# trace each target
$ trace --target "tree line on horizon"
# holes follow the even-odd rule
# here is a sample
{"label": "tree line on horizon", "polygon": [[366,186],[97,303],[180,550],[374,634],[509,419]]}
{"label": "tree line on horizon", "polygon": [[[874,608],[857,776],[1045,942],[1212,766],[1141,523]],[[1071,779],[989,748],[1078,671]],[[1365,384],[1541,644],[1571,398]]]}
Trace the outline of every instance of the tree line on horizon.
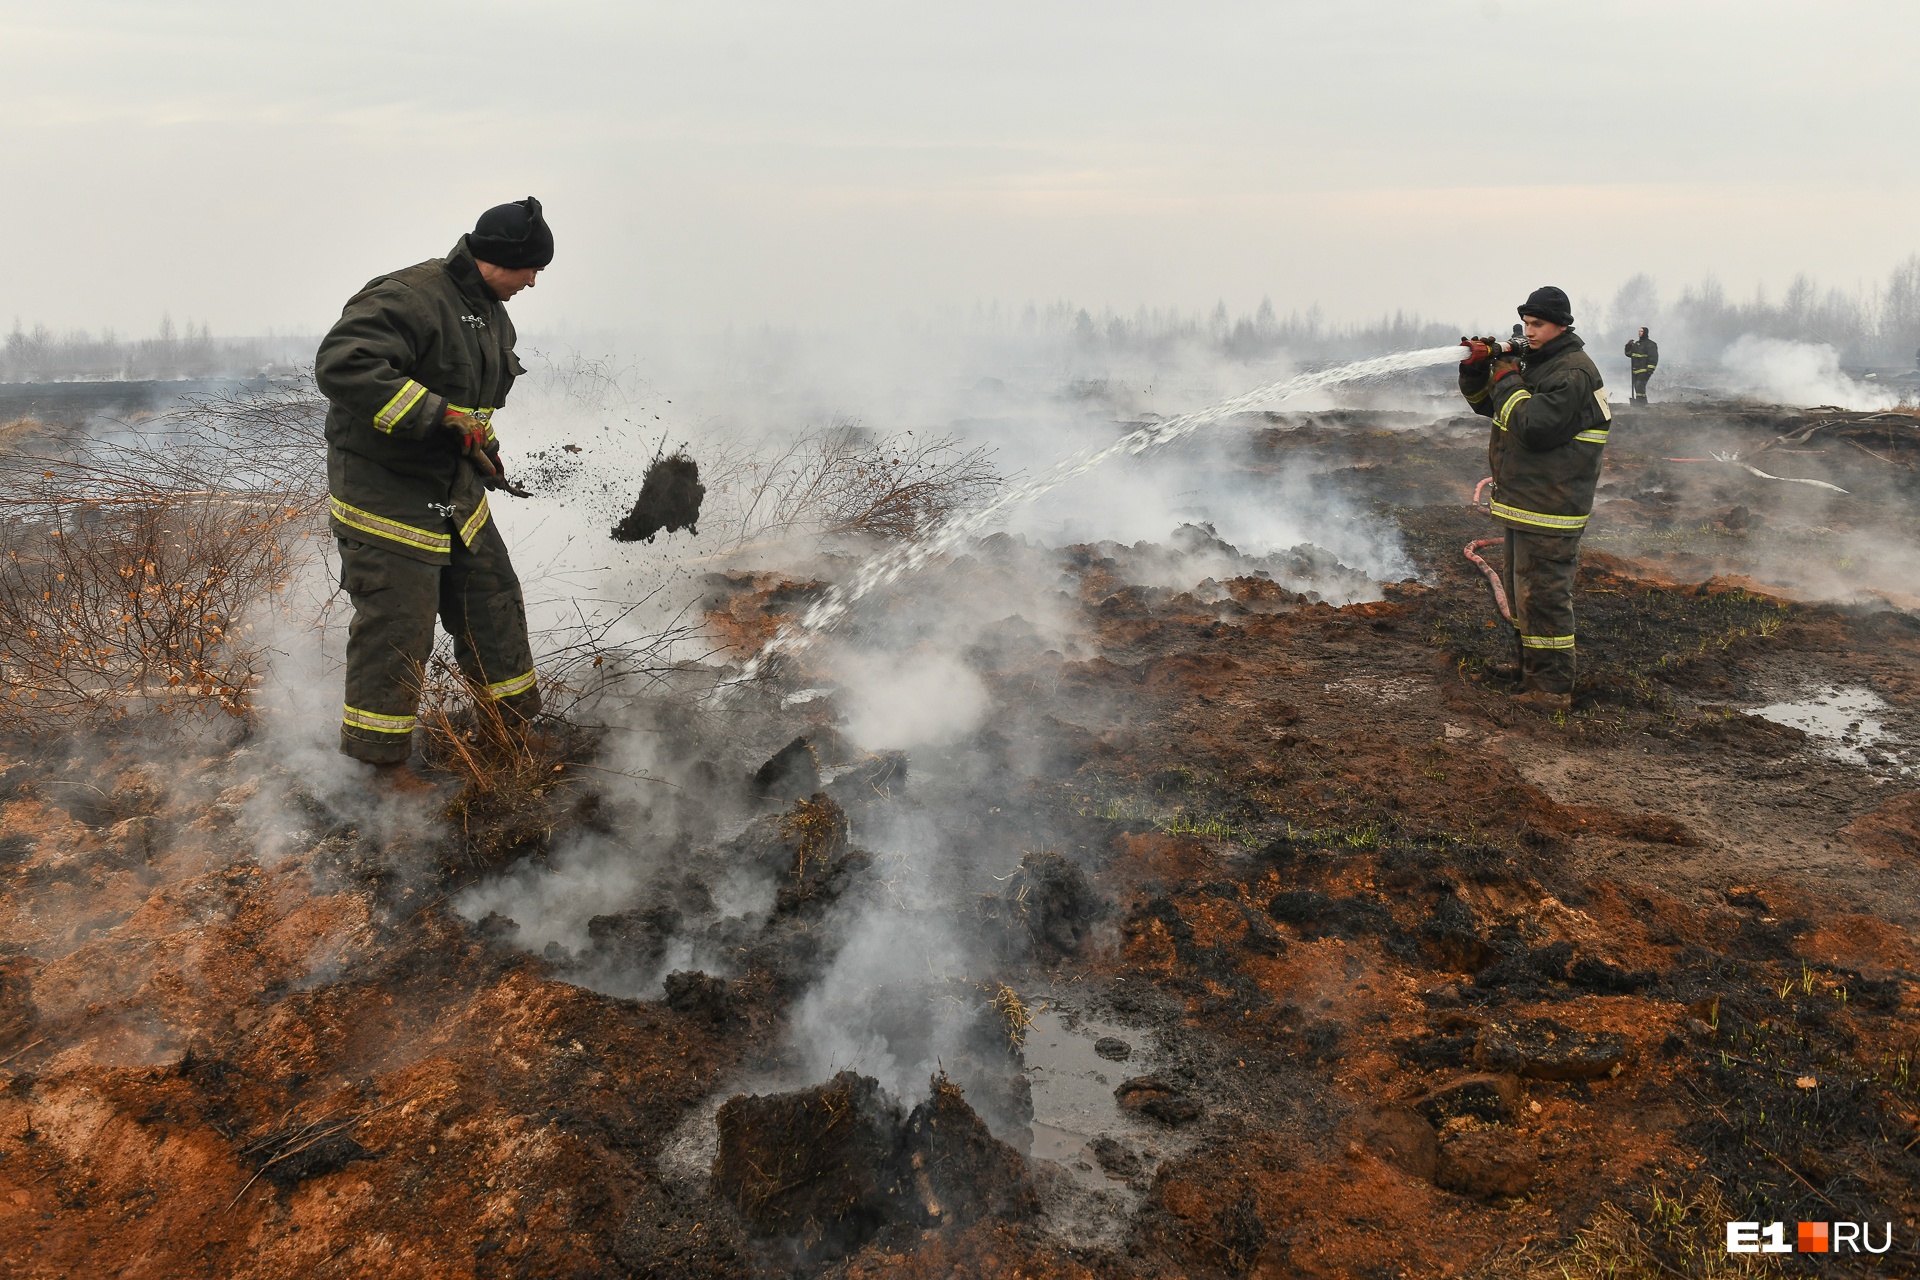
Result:
{"label": "tree line on horizon", "polygon": [[[1656,279],[1643,273],[1622,282],[1607,305],[1576,294],[1577,329],[1608,350],[1648,326],[1670,367],[1711,367],[1743,337],[1830,345],[1843,366],[1908,369],[1920,364],[1920,253],[1892,268],[1882,285],[1843,290],[1798,274],[1776,301],[1762,287],[1747,301],[1734,300],[1711,275],[1665,302]],[[1106,307],[1097,312],[1065,300],[1010,309],[993,303],[954,318],[962,328],[1012,338],[1065,341],[1084,354],[1170,359],[1196,351],[1243,362],[1266,361],[1282,354],[1307,362],[1348,360],[1449,343],[1459,338],[1462,327],[1398,310],[1362,322],[1330,322],[1318,304],[1280,314],[1268,297],[1252,312],[1232,317],[1222,301],[1206,313],[1142,306],[1129,315]],[[0,382],[36,382],[256,377],[309,363],[315,336],[216,338],[209,324],[163,318],[156,336],[124,341],[112,331],[55,333],[42,324],[26,329],[17,319],[0,349]]]}

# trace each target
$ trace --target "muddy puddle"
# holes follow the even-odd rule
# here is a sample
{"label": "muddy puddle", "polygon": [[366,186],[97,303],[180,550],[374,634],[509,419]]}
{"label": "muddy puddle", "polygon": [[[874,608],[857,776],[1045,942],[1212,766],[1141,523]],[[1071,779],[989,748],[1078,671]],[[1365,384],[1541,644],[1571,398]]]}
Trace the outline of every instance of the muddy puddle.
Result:
{"label": "muddy puddle", "polygon": [[1022,1047],[1034,1105],[1032,1156],[1058,1163],[1078,1180],[1095,1189],[1126,1184],[1128,1176],[1105,1171],[1092,1147],[1102,1137],[1117,1140],[1150,1168],[1161,1153],[1149,1126],[1120,1110],[1113,1091],[1125,1079],[1150,1072],[1153,1055],[1138,1030],[1081,1018],[1068,1009],[1050,1008],[1036,1014]]}
{"label": "muddy puddle", "polygon": [[1891,707],[1872,690],[1856,686],[1825,686],[1797,700],[1776,702],[1750,710],[1746,713],[1805,732],[1817,751],[1829,758],[1869,768],[1892,769],[1903,775],[1912,775],[1913,767],[1907,758],[1907,743],[1886,724]]}

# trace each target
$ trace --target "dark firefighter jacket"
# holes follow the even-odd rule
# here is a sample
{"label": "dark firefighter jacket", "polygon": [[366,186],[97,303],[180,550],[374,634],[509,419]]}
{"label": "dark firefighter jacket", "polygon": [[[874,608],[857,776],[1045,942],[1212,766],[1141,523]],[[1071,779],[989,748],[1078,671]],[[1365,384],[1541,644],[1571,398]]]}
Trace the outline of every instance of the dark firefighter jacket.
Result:
{"label": "dark firefighter jacket", "polygon": [[476,469],[462,457],[457,435],[440,427],[449,405],[489,420],[523,370],[514,352],[515,331],[505,309],[486,286],[464,236],[450,254],[376,278],[352,297],[317,351],[316,379],[330,406],[326,424],[331,523],[336,534],[438,564],[449,563],[453,537],[470,546],[490,517],[486,490]]}
{"label": "dark firefighter jacket", "polygon": [[1461,391],[1477,414],[1493,418],[1489,457],[1494,482],[1491,513],[1502,524],[1529,532],[1578,537],[1589,520],[1611,417],[1601,377],[1578,335],[1570,330],[1527,354],[1520,371],[1490,386],[1487,365],[1461,370]]}
{"label": "dark firefighter jacket", "polygon": [[1627,344],[1627,361],[1632,366],[1635,376],[1645,373],[1651,373],[1660,367],[1660,345],[1651,338],[1636,338]]}

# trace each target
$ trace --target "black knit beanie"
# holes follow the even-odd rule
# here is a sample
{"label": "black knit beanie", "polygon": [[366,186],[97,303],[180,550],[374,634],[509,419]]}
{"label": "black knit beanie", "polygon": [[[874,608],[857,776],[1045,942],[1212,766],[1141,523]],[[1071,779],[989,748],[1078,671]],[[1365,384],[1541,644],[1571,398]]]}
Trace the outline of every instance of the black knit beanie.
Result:
{"label": "black knit beanie", "polygon": [[553,258],[553,236],[544,218],[540,201],[530,196],[522,201],[495,206],[481,215],[468,239],[469,247],[476,259],[507,269],[545,268]]}
{"label": "black knit beanie", "polygon": [[1572,326],[1573,320],[1569,298],[1563,290],[1552,286],[1542,286],[1531,293],[1526,302],[1517,309],[1522,318],[1533,316],[1561,326]]}

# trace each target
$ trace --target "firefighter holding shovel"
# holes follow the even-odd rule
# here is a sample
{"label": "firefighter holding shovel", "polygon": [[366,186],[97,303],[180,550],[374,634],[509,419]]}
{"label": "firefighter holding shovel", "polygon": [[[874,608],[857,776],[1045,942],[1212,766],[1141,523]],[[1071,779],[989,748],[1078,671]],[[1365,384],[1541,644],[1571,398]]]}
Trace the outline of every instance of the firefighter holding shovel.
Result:
{"label": "firefighter holding shovel", "polygon": [[340,750],[375,766],[380,782],[398,792],[433,789],[407,766],[420,694],[420,675],[433,647],[436,615],[450,635],[461,671],[514,722],[524,726],[540,708],[522,589],[488,505],[489,491],[520,492],[506,480],[492,419],[523,369],[514,352],[515,330],[503,304],[534,282],[553,257],[553,237],[536,198],[490,208],[448,254],[374,279],[351,298],[316,354],[316,379],[330,406],[326,424],[330,519],[341,559],[341,584],[352,600]]}

